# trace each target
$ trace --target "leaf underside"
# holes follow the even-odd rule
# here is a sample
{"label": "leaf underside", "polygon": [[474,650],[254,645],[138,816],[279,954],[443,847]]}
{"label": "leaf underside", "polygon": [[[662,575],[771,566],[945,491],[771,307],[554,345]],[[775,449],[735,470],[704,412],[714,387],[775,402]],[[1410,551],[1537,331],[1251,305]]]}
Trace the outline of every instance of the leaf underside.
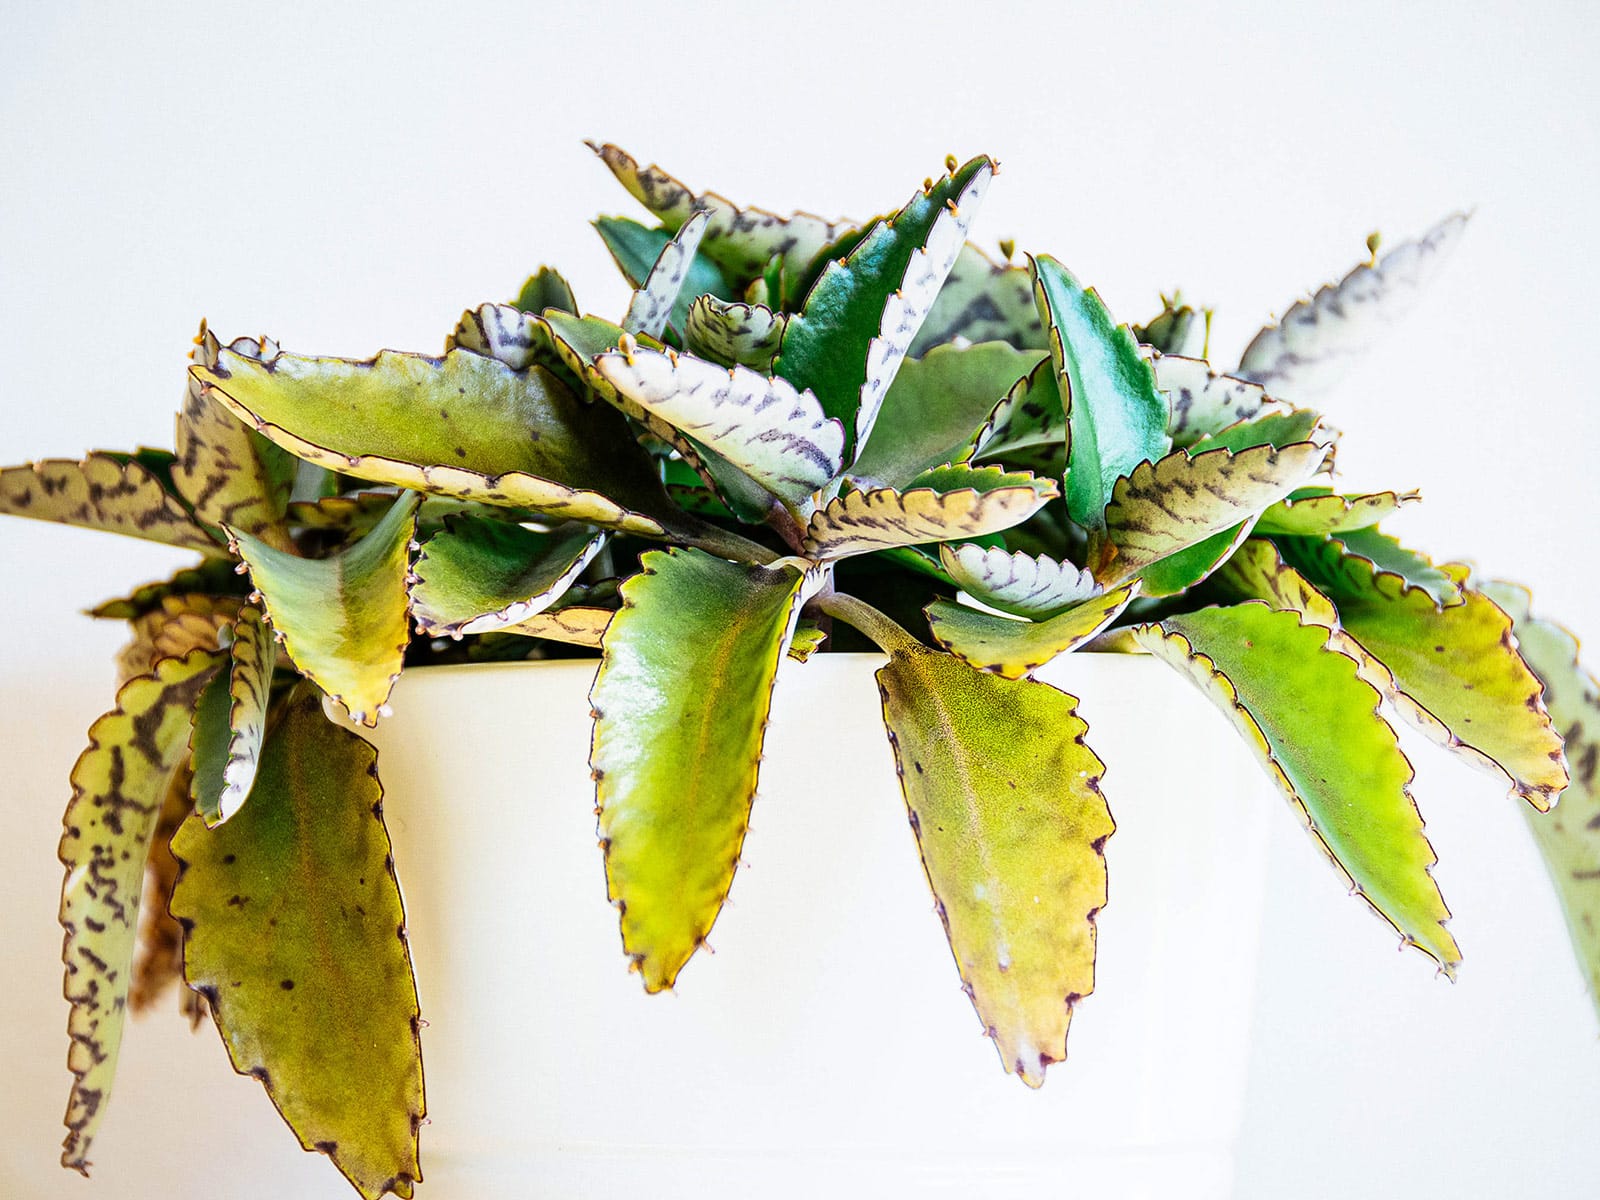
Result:
{"label": "leaf underside", "polygon": [[95,452],[80,461],[48,460],[0,469],[0,514],[14,515],[126,535],[223,557],[226,548],[202,528],[148,467],[135,460],[123,461],[107,453]]}
{"label": "leaf underside", "polygon": [[193,760],[192,801],[210,827],[230,818],[248,797],[252,787],[267,724],[271,682],[276,660],[276,646],[260,609],[251,606],[242,610],[233,628],[228,663],[207,686],[197,706],[192,741]]}
{"label": "leaf underside", "polygon": [[1014,679],[1020,678],[1089,641],[1120,615],[1140,589],[1137,580],[1085,601],[1060,614],[1037,622],[987,613],[952,601],[935,600],[926,609],[932,635],[938,644],[976,668]]}
{"label": "leaf underside", "polygon": [[412,614],[420,632],[431,636],[473,634],[501,629],[545,610],[556,602],[604,544],[605,536],[579,524],[544,534],[513,523],[458,517],[447,520],[445,528],[424,542],[413,570],[417,580],[411,585]]}

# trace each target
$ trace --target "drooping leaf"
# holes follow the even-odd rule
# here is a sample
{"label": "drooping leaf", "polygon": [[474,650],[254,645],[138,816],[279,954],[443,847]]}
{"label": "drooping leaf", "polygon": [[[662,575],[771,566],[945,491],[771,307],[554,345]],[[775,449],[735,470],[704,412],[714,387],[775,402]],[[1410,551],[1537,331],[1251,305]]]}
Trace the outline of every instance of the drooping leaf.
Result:
{"label": "drooping leaf", "polygon": [[1015,681],[973,670],[958,658],[917,646],[898,648],[877,675],[887,726],[913,830],[960,975],[1005,1068],[1031,1087],[1041,1086],[1047,1065],[1062,1060],[1073,1009],[1094,987],[1095,919],[1107,896],[1104,846],[1115,827],[1099,786],[1104,766],[1085,743],[1086,724],[1077,716],[1075,698],[1035,681]]}
{"label": "drooping leaf", "polygon": [[387,1193],[409,1198],[420,1175],[416,1135],[425,1115],[416,992],[376,771],[376,753],[360,737],[326,719],[314,689],[303,685],[267,739],[251,801],[225,825],[209,830],[196,814],[174,836],[171,850],[184,866],[170,905],[186,930],[185,963],[187,983],[206,998],[235,1070],[259,1079],[304,1148],[325,1153],[364,1197],[374,1200]]}
{"label": "drooping leaf", "polygon": [[498,631],[504,634],[513,634],[546,639],[574,645],[599,648],[606,630],[614,614],[612,610],[588,606],[575,605],[533,615]]}
{"label": "drooping leaf", "polygon": [[[242,529],[284,551],[293,549],[283,519],[297,473],[297,460],[204,394],[204,386],[189,374],[184,405],[175,425],[177,458],[173,466],[173,482],[179,494],[192,506],[197,517],[210,525]],[[203,322],[192,357],[193,361],[213,369],[223,346]],[[267,339],[240,338],[228,346],[237,355],[258,359],[276,357],[279,348]]]}
{"label": "drooping leaf", "polygon": [[474,634],[501,629],[544,611],[557,601],[603,546],[606,536],[582,525],[545,533],[514,524],[462,517],[447,520],[444,530],[425,541],[414,567],[415,582],[411,586],[412,613],[420,632],[434,636]]}
{"label": "drooping leaf", "polygon": [[1092,574],[1069,563],[1046,556],[1007,551],[1002,547],[984,547],[969,543],[943,543],[939,548],[940,560],[950,579],[984,605],[1018,616],[1035,620],[1053,616],[1096,595],[1100,589]]}
{"label": "drooping leaf", "polygon": [[697,251],[710,215],[702,210],[690,217],[662,247],[647,275],[638,286],[621,324],[628,332],[658,338],[662,336],[669,322],[680,332],[686,327],[688,309],[696,296],[689,285],[693,274]]}
{"label": "drooping leaf", "polygon": [[246,607],[234,625],[227,666],[207,686],[198,703],[194,720],[192,801],[208,826],[216,826],[230,818],[250,796],[265,735],[276,652],[273,638],[258,607]]}
{"label": "drooping leaf", "polygon": [[[446,353],[459,349],[496,360],[514,371],[524,371],[536,365],[552,370],[562,363],[548,326],[538,314],[532,314],[514,305],[487,303],[464,312],[445,344]],[[560,308],[552,315],[559,316],[566,312]]]}
{"label": "drooping leaf", "polygon": [[558,271],[547,266],[543,266],[523,284],[513,305],[522,312],[537,315],[551,308],[576,315],[579,311],[571,286]]}
{"label": "drooping leaf", "polygon": [[374,726],[403,667],[403,653],[409,640],[407,578],[419,498],[413,492],[395,503],[379,524],[356,544],[326,559],[310,560],[279,552],[244,533],[234,533],[242,555],[267,616],[294,665],[344,707],[358,723]]}
{"label": "drooping leaf", "polygon": [[687,313],[685,335],[687,347],[696,355],[730,367],[740,365],[767,372],[779,348],[786,316],[760,304],[726,302],[708,294],[695,300]]}
{"label": "drooping leaf", "polygon": [[1140,589],[1137,580],[1082,602],[1060,614],[1036,622],[991,614],[949,601],[935,600],[926,610],[932,636],[941,646],[976,668],[1014,679],[1023,677],[1056,658],[1088,642],[1120,615]]}
{"label": "drooping leaf", "polygon": [[1030,273],[1026,267],[995,262],[970,243],[963,247],[918,335],[913,341],[909,355],[920,358],[934,347],[960,338],[971,344],[1002,340],[1020,349],[1045,351],[1049,347],[1034,299]]}
{"label": "drooping leaf", "polygon": [[847,433],[846,458],[851,461],[870,433],[888,389],[953,265],[995,170],[993,160],[980,156],[916,193],[901,211],[872,225],[844,258],[828,262],[808,294],[802,309],[787,322],[774,372],[818,397],[826,414],[843,422]]}
{"label": "drooping leaf", "polygon": [[608,407],[585,404],[543,366],[518,371],[481,354],[456,349],[441,359],[385,351],[367,362],[283,355],[265,364],[223,350],[215,369],[196,365],[192,371],[226,407],[295,455],[351,475],[433,494],[531,509],[557,517],[658,536],[664,528],[658,515],[670,506],[647,454],[635,444],[620,416]]}
{"label": "drooping leaf", "polygon": [[134,460],[120,461],[116,455],[95,451],[81,461],[56,459],[0,468],[0,514],[14,515],[121,534],[221,556],[226,554],[224,546],[204,529],[149,468]]}
{"label": "drooping leaf", "polygon": [[166,598],[194,594],[243,597],[250,588],[235,571],[233,562],[228,559],[207,559],[195,566],[181,569],[168,578],[140,586],[126,596],[106,601],[87,611],[89,615],[96,618],[132,620],[158,609]]}
{"label": "drooping leaf", "polygon": [[1215,433],[1236,422],[1270,414],[1290,411],[1289,405],[1271,398],[1259,384],[1214,372],[1205,360],[1161,353],[1151,359],[1157,387],[1167,397],[1169,407],[1168,432],[1175,447],[1187,447],[1208,434]]}
{"label": "drooping leaf", "polygon": [[673,233],[697,210],[706,208],[712,215],[704,238],[702,253],[728,271],[736,281],[759,277],[775,256],[797,268],[810,261],[822,247],[834,241],[853,224],[847,221],[831,222],[801,211],[785,218],[756,207],[742,209],[714,192],[696,193],[656,165],[644,168],[614,144],[590,145],[623,186]]}
{"label": "drooping leaf", "polygon": [[1183,302],[1181,292],[1176,292],[1170,298],[1163,295],[1163,310],[1147,324],[1133,326],[1132,331],[1138,341],[1163,355],[1178,355],[1198,359],[1207,359],[1212,310],[1198,311]]}
{"label": "drooping leaf", "polygon": [[623,605],[605,633],[602,664],[590,697],[596,720],[591,755],[609,895],[620,911],[623,946],[650,992],[667,988],[707,935],[726,897],[748,823],[775,672],[787,649],[803,596],[804,576],[789,567],[770,569],[727,562],[697,550],[650,551],[641,557],[641,571],[621,586]]}
{"label": "drooping leaf", "polygon": [[797,661],[805,662],[827,642],[829,636],[827,632],[815,623],[808,621],[800,621],[797,625],[787,652],[788,657]]}
{"label": "drooping leaf", "polygon": [[965,540],[1006,529],[1026,519],[1059,493],[1052,481],[1024,473],[1007,473],[996,467],[947,466],[928,471],[914,479],[903,491],[885,488],[846,492],[812,515],[805,540],[805,553],[814,557],[833,558],[919,543]]}
{"label": "drooping leaf", "polygon": [[975,459],[982,460],[1012,456],[1018,452],[1046,448],[1054,449],[1051,466],[1056,470],[1065,471],[1069,433],[1068,422],[1054,365],[1047,357],[1015,384],[993,410],[974,436]]}
{"label": "drooping leaf", "polygon": [[185,656],[195,649],[217,650],[225,633],[237,618],[244,602],[241,597],[200,594],[177,594],[163,597],[158,606],[130,621],[132,637],[118,655],[118,686],[136,676],[148,673],[164,658]]}
{"label": "drooping leaf", "polygon": [[1236,374],[1264,385],[1274,394],[1294,399],[1311,399],[1329,390],[1384,332],[1405,316],[1454,248],[1466,226],[1469,215],[1457,211],[1441,221],[1420,238],[1397,245],[1375,262],[1361,263],[1336,284],[1323,285],[1310,299],[1297,301],[1276,324],[1261,329],[1245,351]]}
{"label": "drooping leaf", "polygon": [[1418,491],[1337,494],[1327,487],[1301,488],[1267,510],[1256,525],[1259,532],[1312,536],[1348,532],[1373,526],[1406,505],[1421,500]]}
{"label": "drooping leaf", "polygon": [[213,651],[197,650],[181,658],[167,658],[120,688],[115,707],[91,725],[88,746],[72,770],[72,798],[65,813],[58,857],[66,868],[59,918],[64,931],[65,998],[70,1002],[68,1068],[75,1077],[65,1119],[67,1130],[61,1164],[87,1174],[91,1145],[105,1114],[122,1038],[147,855],[169,786],[187,756],[190,712],[220,657]]}
{"label": "drooping leaf", "polygon": [[1358,677],[1356,663],[1330,646],[1329,629],[1302,622],[1297,614],[1248,603],[1184,614],[1134,628],[1134,638],[1198,687],[1234,724],[1346,882],[1404,938],[1452,972],[1461,955],[1444,923],[1450,915],[1429,871],[1436,858],[1409,790],[1413,774],[1393,731],[1377,710],[1379,694]]}
{"label": "drooping leaf", "polygon": [[745,367],[726,368],[691,355],[635,347],[602,354],[595,359],[595,369],[622,395],[725,458],[736,468],[791,505],[800,505],[837,476],[842,466],[844,431],[809,391],[800,391],[782,378],[768,378]]}
{"label": "drooping leaf", "polygon": [[923,358],[904,362],[889,390],[872,431],[850,472],[853,479],[881,487],[904,487],[920,473],[940,465],[965,462],[972,456],[975,434],[991,416],[995,408],[1044,357],[1038,351],[1020,351],[1001,341],[966,347],[941,346],[931,349]]}
{"label": "drooping leaf", "polygon": [[[151,835],[145,866],[134,951],[130,967],[126,1007],[136,1017],[150,1011],[183,976],[183,930],[167,909],[178,872],[177,860],[171,855],[169,844],[172,835],[193,810],[190,794],[190,773],[181,765],[172,775]],[[178,1010],[196,1026],[203,1015],[202,999],[185,987],[178,994]],[[216,675],[206,687],[215,686]]]}
{"label": "drooping leaf", "polygon": [[1579,660],[1579,641],[1563,626],[1531,614],[1529,593],[1518,585],[1498,581],[1485,583],[1481,590],[1512,617],[1520,653],[1544,685],[1543,700],[1565,744],[1573,780],[1549,813],[1523,810],[1562,903],[1575,953],[1594,1003],[1600,1010],[1600,685]]}
{"label": "drooping leaf", "polygon": [[1394,538],[1375,529],[1359,529],[1332,535],[1324,539],[1275,535],[1274,539],[1287,560],[1336,602],[1374,598],[1374,579],[1391,575],[1407,588],[1419,588],[1440,606],[1462,603],[1462,590],[1451,576],[1420,552],[1404,547]]}

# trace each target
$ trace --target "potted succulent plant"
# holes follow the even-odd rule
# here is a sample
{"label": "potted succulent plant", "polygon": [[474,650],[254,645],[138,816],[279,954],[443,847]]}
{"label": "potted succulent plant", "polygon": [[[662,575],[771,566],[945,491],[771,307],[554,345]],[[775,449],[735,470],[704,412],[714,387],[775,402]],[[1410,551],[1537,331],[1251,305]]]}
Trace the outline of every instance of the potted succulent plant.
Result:
{"label": "potted succulent plant", "polygon": [[[1401,545],[1378,525],[1418,497],[1402,490],[1343,495],[1332,484],[1335,433],[1305,406],[1414,296],[1466,226],[1460,215],[1360,266],[1261,331],[1231,372],[1209,364],[1209,316],[1173,298],[1145,326],[1125,326],[1055,258],[990,259],[966,242],[996,163],[951,160],[900,209],[864,224],[738,208],[606,145],[595,151],[656,222],[601,218],[598,229],[635,292],[620,325],[583,314],[563,278],[544,268],[513,301],[467,311],[439,356],[385,351],[365,361],[286,354],[271,340],[197,338],[174,451],[102,452],[0,470],[0,510],[194,549],[197,564],[93,610],[132,625],[119,691],[74,769],[61,846],[71,1086],[63,1164],[83,1170],[109,1099],[126,1014],[181,977],[184,1011],[213,1017],[235,1069],[258,1078],[304,1147],[325,1153],[363,1196],[413,1194],[424,1103],[422,1013],[369,727],[385,725],[401,670],[443,681],[453,705],[512,718],[528,742],[567,718],[508,691],[537,675],[570,703],[591,782],[605,884],[627,960],[650,993],[671,989],[720,916],[741,859],[777,676],[825,679],[804,716],[820,720],[874,669],[883,727],[956,976],[1005,1070],[1035,1089],[1065,1052],[1073,1010],[1093,991],[1111,819],[1095,732],[1077,710],[1122,702],[1169,666],[1221,710],[1353,893],[1447,975],[1460,961],[1391,715],[1510,781],[1560,887],[1589,980],[1595,982],[1597,693],[1569,634],[1529,613],[1527,594]],[[461,973],[466,949],[495,958],[536,871],[510,811],[474,812],[500,744],[525,772],[539,763],[500,725],[409,809],[402,866],[435,854],[456,866],[422,904],[484,929],[484,946],[454,946],[438,974]],[[476,993],[497,1013],[477,1064],[548,1017],[517,994],[521,977]],[[382,748],[417,775],[461,727],[422,721]],[[1189,804],[1167,823],[1167,874],[1207,813]],[[893,785],[887,758],[839,779],[865,796]],[[460,1194],[526,1194],[479,1173]],[[1181,920],[1182,893],[1150,909]],[[848,835],[820,827],[819,854]],[[771,1017],[726,1012],[729,1028]],[[454,844],[469,823],[486,841]]]}

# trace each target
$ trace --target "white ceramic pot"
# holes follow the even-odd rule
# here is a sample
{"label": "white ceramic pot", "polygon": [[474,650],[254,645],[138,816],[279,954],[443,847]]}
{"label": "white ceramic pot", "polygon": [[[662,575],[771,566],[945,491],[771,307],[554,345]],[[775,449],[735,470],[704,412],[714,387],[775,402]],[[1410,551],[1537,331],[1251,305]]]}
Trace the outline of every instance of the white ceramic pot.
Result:
{"label": "white ceramic pot", "polygon": [[1005,1074],[964,993],[923,877],[879,715],[874,655],[825,655],[783,667],[744,861],[710,940],[717,953],[692,959],[672,995],[646,996],[621,953],[615,912],[606,901],[587,762],[591,662],[417,670],[404,677],[376,741],[421,992],[430,1125],[423,1133],[423,1196],[433,1200],[520,1200],[532,1196],[986,1195],[1030,1185],[1095,1197],[1227,1196],[1241,1108],[1264,871],[1265,820],[1276,802],[1226,723],[1179,677],[1148,658],[1078,655],[1059,662],[1045,677],[1079,696],[1119,829],[1107,846],[1111,901],[1101,915],[1097,992],[1076,1010],[1067,1057],[1037,1093]]}

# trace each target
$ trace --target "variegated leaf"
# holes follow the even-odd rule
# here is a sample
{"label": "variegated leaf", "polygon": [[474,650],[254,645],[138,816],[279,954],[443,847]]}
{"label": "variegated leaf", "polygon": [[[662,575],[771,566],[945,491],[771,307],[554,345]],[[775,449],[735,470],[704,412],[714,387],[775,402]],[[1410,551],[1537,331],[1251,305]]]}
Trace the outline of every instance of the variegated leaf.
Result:
{"label": "variegated leaf", "polygon": [[140,586],[125,596],[106,601],[87,611],[89,616],[99,618],[132,620],[159,609],[166,598],[187,595],[244,596],[249,590],[248,586],[235,571],[235,564],[229,559],[208,559],[195,566],[181,569],[167,579]]}
{"label": "variegated leaf", "polygon": [[803,620],[797,623],[787,653],[789,658],[802,662],[808,661],[811,656],[822,648],[828,640],[829,636],[825,630],[813,622]]}
{"label": "variegated leaf", "polygon": [[606,630],[615,613],[609,609],[587,606],[576,605],[533,615],[497,631],[501,633],[533,637],[599,649]]}
{"label": "variegated leaf", "polygon": [[1042,447],[1060,447],[1058,468],[1065,470],[1068,424],[1055,368],[1047,357],[1016,383],[996,406],[974,436],[974,458],[980,460],[997,458]]}
{"label": "variegated leaf", "polygon": [[368,362],[282,355],[265,364],[223,350],[215,369],[197,365],[191,370],[223,404],[275,442],[306,460],[361,478],[455,498],[533,509],[547,515],[656,536],[665,530],[659,515],[671,509],[652,463],[614,410],[582,402],[555,376],[537,364],[522,372],[479,353],[456,349],[441,359],[384,351]]}
{"label": "variegated leaf", "polygon": [[682,293],[710,217],[710,213],[703,210],[692,215],[663,247],[648,274],[634,294],[622,322],[623,328],[632,334],[660,338],[664,332]]}
{"label": "variegated leaf", "polygon": [[195,521],[189,512],[148,467],[130,456],[125,460],[106,452],[93,452],[81,461],[47,460],[0,469],[0,514],[14,515],[121,534],[221,556],[226,554],[224,546]]}
{"label": "variegated leaf", "polygon": [[217,826],[237,812],[251,792],[265,735],[276,652],[273,637],[258,607],[246,607],[233,626],[228,664],[207,686],[196,707],[191,743],[193,767],[190,798],[209,828]]}
{"label": "variegated leaf", "polygon": [[1034,299],[1030,274],[1026,267],[994,262],[971,243],[963,247],[919,333],[911,345],[910,356],[919,358],[938,345],[959,342],[973,344],[1001,340],[1020,349],[1045,351],[1049,347]]}
{"label": "variegated leaf", "polygon": [[1167,429],[1175,447],[1185,447],[1236,422],[1274,413],[1286,413],[1292,410],[1288,404],[1272,399],[1260,385],[1242,379],[1216,373],[1205,360],[1171,354],[1158,354],[1151,357],[1157,387],[1168,399],[1169,413]]}
{"label": "variegated leaf", "polygon": [[546,325],[538,316],[513,305],[487,303],[464,312],[445,344],[446,353],[460,349],[493,359],[516,371],[524,371],[536,365],[548,368],[561,362]]}
{"label": "variegated leaf", "polygon": [[410,588],[412,613],[420,633],[432,636],[460,636],[504,629],[553,606],[604,545],[606,535],[582,525],[544,533],[511,523],[457,517],[447,521],[443,530],[425,541],[413,569],[415,579]]}
{"label": "variegated leaf", "polygon": [[731,303],[706,294],[695,300],[689,308],[686,324],[686,344],[693,353],[726,366],[744,366],[764,371],[768,370],[778,350],[787,316],[761,304]]}
{"label": "variegated leaf", "polygon": [[520,290],[513,305],[522,312],[537,315],[551,308],[574,315],[580,311],[570,286],[557,270],[543,265],[536,273],[529,277]]}
{"label": "variegated leaf", "polygon": [[148,673],[164,658],[185,656],[195,649],[217,650],[225,633],[236,619],[244,603],[243,597],[186,593],[163,596],[156,606],[131,620],[132,639],[119,653],[117,662],[119,686],[136,676]]}
{"label": "variegated leaf", "polygon": [[625,188],[672,232],[678,230],[698,209],[710,210],[710,219],[703,242],[703,253],[742,281],[760,276],[774,255],[799,268],[853,225],[849,221],[831,222],[801,211],[785,218],[756,207],[742,209],[715,192],[696,193],[656,165],[642,169],[633,158],[613,144],[589,145]]}
{"label": "variegated leaf", "polygon": [[1405,316],[1451,253],[1465,229],[1469,215],[1457,211],[1438,223],[1420,238],[1397,245],[1376,261],[1357,265],[1340,282],[1323,286],[1309,299],[1296,302],[1277,323],[1261,330],[1243,353],[1237,374],[1267,387],[1276,395],[1308,400],[1327,392],[1384,332]]}
{"label": "variegated leaf", "polygon": [[1172,297],[1162,296],[1163,311],[1144,326],[1132,326],[1132,331],[1139,342],[1164,355],[1178,355],[1196,359],[1208,359],[1209,334],[1213,312],[1209,309],[1198,311],[1183,302],[1181,292],[1174,292]]}
{"label": "variegated leaf", "polygon": [[1420,500],[1420,493],[1414,490],[1403,492],[1388,491],[1358,494],[1337,494],[1324,487],[1299,489],[1267,510],[1257,524],[1257,532],[1314,536],[1346,532],[1371,527],[1406,505]]}
{"label": "variegated leaf", "polygon": [[926,472],[902,491],[887,488],[845,492],[811,517],[804,546],[806,554],[821,558],[835,558],[898,546],[966,539],[1003,530],[1023,521],[1060,493],[1053,482],[1027,473],[1007,473],[996,467],[978,468],[951,466]]}
{"label": "variegated leaf", "polygon": [[1035,620],[1053,616],[1096,595],[1101,589],[1090,572],[1048,556],[1006,551],[1003,547],[984,547],[969,543],[944,543],[939,548],[940,559],[950,579],[984,605],[1021,617]]}
{"label": "variegated leaf", "polygon": [[1425,554],[1405,547],[1394,538],[1375,529],[1357,529],[1322,538],[1276,535],[1274,539],[1287,560],[1336,601],[1378,598],[1373,589],[1375,577],[1392,576],[1407,588],[1419,588],[1438,605],[1454,605],[1462,602],[1462,589],[1447,571],[1432,562]]}
{"label": "variegated leaf", "polygon": [[1095,637],[1123,612],[1140,588],[1137,580],[1082,602],[1064,612],[1037,622],[992,614],[949,601],[935,600],[925,610],[933,637],[943,647],[976,668],[1010,678],[1020,678]]}
{"label": "variegated leaf", "polygon": [[[706,296],[725,301],[738,299],[738,289],[728,281],[722,270],[703,253],[682,256],[672,249],[676,239],[673,230],[663,227],[652,228],[624,218],[600,217],[593,224],[621,272],[634,289],[644,289],[658,263],[676,263],[682,269],[682,276],[667,307],[664,323],[682,340],[686,333],[689,309],[696,299]],[[692,219],[677,230],[678,238],[705,223]]]}
{"label": "variegated leaf", "polygon": [[1302,624],[1298,614],[1248,603],[1177,615],[1133,629],[1139,642],[1197,686],[1238,730],[1346,883],[1409,943],[1435,959],[1449,975],[1460,961],[1460,951],[1444,923],[1450,915],[1430,872],[1436,859],[1410,791],[1413,773],[1393,730],[1378,712],[1379,694],[1358,676],[1356,663],[1330,645],[1330,631],[1318,624]]}
{"label": "variegated leaf", "polygon": [[[183,929],[167,910],[180,867],[170,851],[170,838],[194,809],[190,793],[191,773],[181,766],[172,776],[153,829],[145,867],[134,952],[130,968],[127,1010],[137,1017],[151,1010],[183,976]],[[178,990],[178,1009],[195,1028],[204,1014],[203,999],[185,987]],[[207,689],[216,683],[214,676]]]}
{"label": "variegated leaf", "polygon": [[65,1118],[67,1130],[61,1164],[87,1174],[91,1145],[105,1114],[122,1039],[147,856],[169,786],[187,756],[190,715],[200,692],[221,659],[215,651],[197,650],[181,658],[168,658],[120,687],[115,707],[91,725],[88,746],[72,770],[73,795],[65,814],[59,856],[66,869],[60,905],[66,997],[70,1003],[68,1066],[75,1079]]}
{"label": "variegated leaf", "polygon": [[1050,1063],[1065,1059],[1068,1029],[1076,1005],[1095,988],[1096,915],[1107,899],[1104,845],[1116,828],[1099,785],[1105,767],[1085,743],[1087,727],[1076,711],[1077,699],[1039,682],[1010,680],[976,671],[956,658],[909,642],[896,648],[877,676],[887,729],[918,850],[964,986],[1006,1070],[1036,1089]]}
{"label": "variegated leaf", "polygon": [[798,390],[783,379],[766,377],[744,367],[726,368],[691,355],[626,346],[622,350],[598,355],[594,369],[622,395],[717,453],[790,505],[802,505],[837,476],[842,466],[844,431],[838,420],[827,417],[812,392]]}
{"label": "variegated leaf", "polygon": [[347,709],[358,724],[375,725],[402,670],[404,652],[409,640],[407,577],[419,497],[410,493],[396,502],[378,525],[356,544],[328,558],[313,560],[287,555],[239,531],[233,534],[265,611],[292,664]]}

